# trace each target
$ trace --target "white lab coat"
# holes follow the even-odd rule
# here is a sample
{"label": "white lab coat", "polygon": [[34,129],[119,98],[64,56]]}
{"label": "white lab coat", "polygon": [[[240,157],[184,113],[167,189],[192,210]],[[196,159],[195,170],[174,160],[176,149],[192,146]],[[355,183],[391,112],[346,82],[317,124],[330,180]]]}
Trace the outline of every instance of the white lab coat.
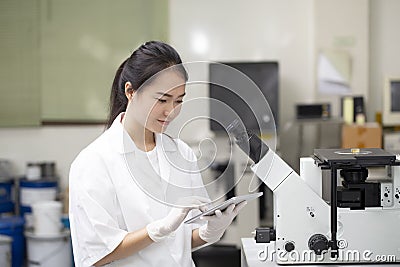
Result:
{"label": "white lab coat", "polygon": [[[80,153],[71,165],[70,176],[70,218],[71,232],[75,263],[77,267],[92,265],[114,250],[120,243],[128,232],[135,231],[144,227],[149,223],[165,217],[172,208],[152,198],[155,196],[170,203],[175,201],[177,196],[199,195],[203,197],[207,196],[198,170],[194,153],[184,142],[178,139],[173,139],[163,134],[156,134],[156,149],[159,167],[154,169],[159,170],[162,180],[154,181],[153,176],[147,175],[148,171],[141,169],[141,163],[137,164],[140,154],[134,143],[122,126],[120,113],[110,128]],[[108,266],[142,266],[183,267],[194,266],[191,256],[191,242],[192,230],[200,226],[195,224],[182,224],[172,235],[158,243],[154,243],[140,251],[124,259],[113,262]],[[148,195],[150,189],[153,196]]]}

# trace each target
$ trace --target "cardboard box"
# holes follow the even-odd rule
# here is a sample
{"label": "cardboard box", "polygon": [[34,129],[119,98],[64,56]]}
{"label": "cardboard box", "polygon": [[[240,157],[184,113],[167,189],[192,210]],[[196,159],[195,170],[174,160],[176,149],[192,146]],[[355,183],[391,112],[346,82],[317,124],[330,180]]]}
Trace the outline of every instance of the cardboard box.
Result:
{"label": "cardboard box", "polygon": [[342,148],[382,148],[382,130],[381,126],[377,123],[367,123],[363,125],[349,124],[344,124],[342,128]]}

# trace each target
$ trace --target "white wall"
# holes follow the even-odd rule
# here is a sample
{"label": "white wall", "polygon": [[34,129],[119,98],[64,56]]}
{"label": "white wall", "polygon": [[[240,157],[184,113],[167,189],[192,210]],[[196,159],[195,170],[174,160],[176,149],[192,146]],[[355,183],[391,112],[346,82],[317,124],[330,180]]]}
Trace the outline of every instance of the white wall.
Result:
{"label": "white wall", "polygon": [[[368,0],[314,0],[315,19],[314,23],[315,31],[315,54],[317,58],[319,52],[328,50],[348,53],[350,60],[350,75],[349,85],[351,92],[348,94],[355,95],[363,95],[367,101],[369,98],[369,81],[368,77],[369,65],[369,4]],[[335,116],[340,116],[340,94],[325,94],[318,92],[317,84],[314,85],[317,91],[317,100],[330,102],[332,106],[332,114]]]}
{"label": "white wall", "polygon": [[[250,1],[226,0],[215,1],[211,0],[200,1],[192,0],[170,0],[170,42],[180,53],[184,61],[206,60],[217,61],[248,61],[277,60],[280,64],[280,121],[286,122],[294,117],[294,102],[314,100],[314,69],[313,64],[314,60],[313,35],[313,0],[299,0],[295,1],[287,0],[254,0]],[[196,92],[188,91],[188,98],[195,96],[207,96],[207,86]]]}
{"label": "white wall", "polygon": [[56,163],[57,173],[59,174],[61,182],[61,187],[64,189],[68,183],[68,175],[70,165],[77,154],[93,140],[102,133],[104,126],[47,126],[35,128],[0,128],[0,158],[10,160],[13,167],[13,171],[16,175],[21,176],[25,174],[26,162],[55,161]]}
{"label": "white wall", "polygon": [[[352,62],[350,85],[353,94],[363,94],[368,100],[369,38],[369,0],[300,0],[296,1],[284,0],[279,1],[271,0],[234,1],[224,0],[220,1],[170,0],[170,41],[182,55],[184,61],[206,60],[217,61],[249,61],[278,60],[280,65],[280,88],[279,119],[281,128],[295,117],[295,103],[308,103],[318,101],[330,101],[332,105],[333,116],[339,116],[340,95],[320,94],[317,89],[316,74],[317,58],[319,51],[326,49],[344,51],[349,54]],[[188,90],[188,97],[207,96],[207,85],[195,90]],[[206,120],[203,129],[208,129]],[[188,139],[194,136],[181,136]]]}

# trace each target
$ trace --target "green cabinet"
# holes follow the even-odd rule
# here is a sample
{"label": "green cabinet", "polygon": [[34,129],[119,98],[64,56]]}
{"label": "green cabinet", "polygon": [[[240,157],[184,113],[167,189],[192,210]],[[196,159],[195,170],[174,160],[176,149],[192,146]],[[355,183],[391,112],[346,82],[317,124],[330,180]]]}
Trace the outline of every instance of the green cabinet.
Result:
{"label": "green cabinet", "polygon": [[[37,11],[33,31],[28,41],[36,43],[34,56],[31,60],[36,67],[34,72],[27,71],[36,79],[36,92],[33,105],[37,110],[35,125],[44,122],[54,122],[58,123],[69,122],[100,122],[105,121],[107,115],[109,94],[115,71],[121,62],[129,56],[131,52],[143,42],[153,39],[168,41],[168,1],[146,0],[67,0],[40,0],[36,1],[18,1],[25,6],[25,2],[35,2]],[[0,125],[4,125],[3,108]],[[3,79],[0,79],[0,85],[3,89]],[[18,106],[23,103],[13,103]]]}
{"label": "green cabinet", "polygon": [[41,108],[40,97],[40,68],[39,45],[39,1],[33,0],[1,0],[0,3],[0,126],[35,126],[40,125]]}

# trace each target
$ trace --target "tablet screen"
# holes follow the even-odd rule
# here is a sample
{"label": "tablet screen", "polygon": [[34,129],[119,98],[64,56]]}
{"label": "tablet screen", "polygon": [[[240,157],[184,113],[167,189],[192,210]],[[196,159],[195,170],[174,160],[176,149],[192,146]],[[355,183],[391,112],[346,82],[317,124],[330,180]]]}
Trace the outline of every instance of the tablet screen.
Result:
{"label": "tablet screen", "polygon": [[185,221],[186,224],[192,223],[198,220],[201,216],[212,215],[214,214],[217,209],[218,211],[218,209],[222,211],[232,204],[236,205],[244,201],[249,201],[257,198],[263,195],[263,192],[259,192],[257,193],[249,194],[245,195],[237,196],[231,198],[225,201],[224,202],[211,207],[205,211]]}

